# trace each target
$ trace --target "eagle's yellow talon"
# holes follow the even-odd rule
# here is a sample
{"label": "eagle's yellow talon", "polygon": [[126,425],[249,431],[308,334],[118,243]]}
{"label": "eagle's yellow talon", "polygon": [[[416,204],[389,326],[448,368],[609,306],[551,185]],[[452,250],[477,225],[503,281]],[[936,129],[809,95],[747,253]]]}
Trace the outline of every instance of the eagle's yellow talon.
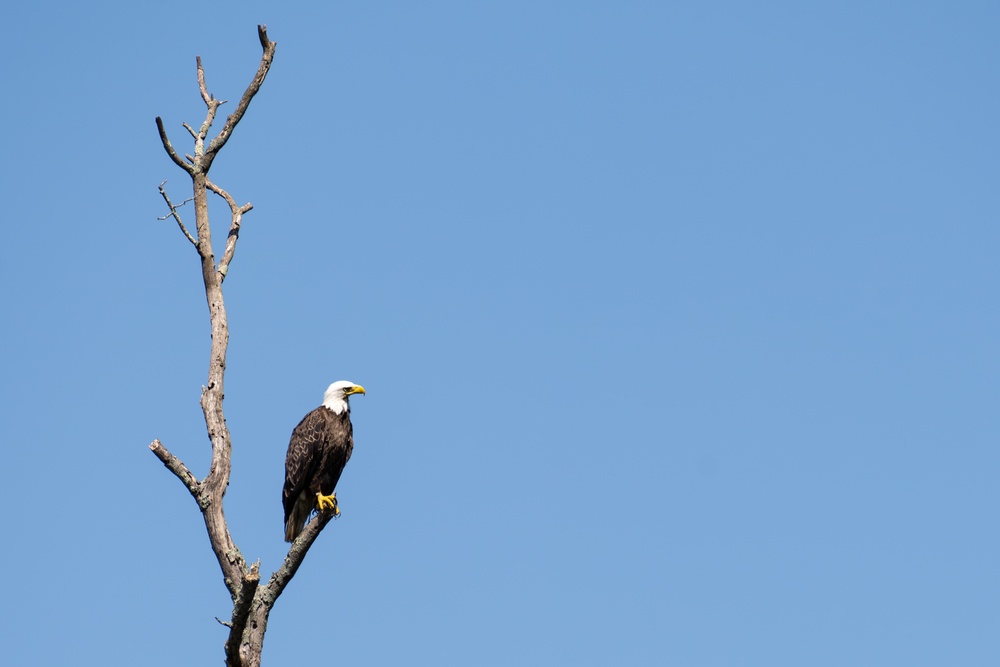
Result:
{"label": "eagle's yellow talon", "polygon": [[316,507],[318,511],[333,510],[335,515],[340,515],[336,493],[326,496],[322,495],[321,493],[317,493]]}

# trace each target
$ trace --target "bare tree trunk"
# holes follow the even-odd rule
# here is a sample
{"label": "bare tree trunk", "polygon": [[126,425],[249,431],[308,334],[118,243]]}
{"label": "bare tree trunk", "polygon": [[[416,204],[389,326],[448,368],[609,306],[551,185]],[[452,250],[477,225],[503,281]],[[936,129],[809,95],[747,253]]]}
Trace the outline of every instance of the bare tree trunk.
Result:
{"label": "bare tree trunk", "polygon": [[[267,39],[266,26],[260,25],[258,31],[263,52],[257,73],[218,135],[205,145],[218,108],[224,103],[208,93],[201,59],[197,57],[197,74],[200,94],[207,107],[206,118],[197,132],[186,123],[182,124],[194,140],[194,154],[181,157],[169,141],[162,120],[157,116],[156,123],[163,147],[172,160],[191,177],[194,197],[178,205],[172,204],[161,182],[160,191],[170,211],[162,219],[173,218],[181,231],[199,254],[212,334],[207,384],[202,388],[201,405],[212,450],[210,471],[201,481],[157,439],[149,448],[182,482],[197,502],[204,519],[210,542],[233,602],[232,618],[226,625],[231,629],[225,644],[226,664],[230,667],[259,667],[265,629],[271,608],[297,570],[309,548],[332,517],[333,511],[320,512],[307,526],[291,546],[282,566],[272,574],[267,584],[260,584],[259,560],[249,566],[231,537],[223,510],[223,499],[229,482],[231,467],[231,438],[223,412],[224,380],[229,333],[222,287],[234,255],[243,215],[252,209],[251,203],[239,206],[227,192],[209,180],[208,172],[218,152],[223,148],[265,79],[275,53],[276,43]],[[208,190],[227,201],[231,215],[228,237],[222,259],[216,264],[212,245],[208,211]],[[193,199],[195,214],[195,235],[190,234],[177,209]]]}

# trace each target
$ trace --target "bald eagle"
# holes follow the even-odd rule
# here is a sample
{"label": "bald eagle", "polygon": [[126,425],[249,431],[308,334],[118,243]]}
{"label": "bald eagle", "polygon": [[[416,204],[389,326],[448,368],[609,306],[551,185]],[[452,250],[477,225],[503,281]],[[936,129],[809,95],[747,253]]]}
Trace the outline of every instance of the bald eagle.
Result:
{"label": "bald eagle", "polygon": [[353,451],[353,433],[348,398],[354,394],[365,394],[365,388],[348,381],[337,381],[326,390],[322,405],[308,413],[293,430],[287,452],[283,493],[285,540],[290,543],[301,533],[312,510],[332,510],[339,515],[335,489],[342,472]]}

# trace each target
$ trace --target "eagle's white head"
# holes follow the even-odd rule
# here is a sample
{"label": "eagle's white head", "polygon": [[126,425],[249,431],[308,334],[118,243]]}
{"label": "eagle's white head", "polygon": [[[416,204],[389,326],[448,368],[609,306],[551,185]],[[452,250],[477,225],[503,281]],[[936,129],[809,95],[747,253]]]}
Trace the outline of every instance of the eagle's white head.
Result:
{"label": "eagle's white head", "polygon": [[348,399],[351,394],[366,394],[365,389],[361,386],[345,380],[341,380],[333,383],[329,386],[324,395],[323,405],[335,413],[340,414],[349,409]]}

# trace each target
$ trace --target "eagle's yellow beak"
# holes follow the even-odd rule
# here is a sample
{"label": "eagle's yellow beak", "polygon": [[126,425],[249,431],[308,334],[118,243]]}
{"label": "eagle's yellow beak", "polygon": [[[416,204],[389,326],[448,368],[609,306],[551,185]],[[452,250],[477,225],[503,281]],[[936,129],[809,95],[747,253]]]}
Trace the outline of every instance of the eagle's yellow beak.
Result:
{"label": "eagle's yellow beak", "polygon": [[346,390],[345,397],[353,394],[366,394],[365,388],[359,385],[356,385]]}

